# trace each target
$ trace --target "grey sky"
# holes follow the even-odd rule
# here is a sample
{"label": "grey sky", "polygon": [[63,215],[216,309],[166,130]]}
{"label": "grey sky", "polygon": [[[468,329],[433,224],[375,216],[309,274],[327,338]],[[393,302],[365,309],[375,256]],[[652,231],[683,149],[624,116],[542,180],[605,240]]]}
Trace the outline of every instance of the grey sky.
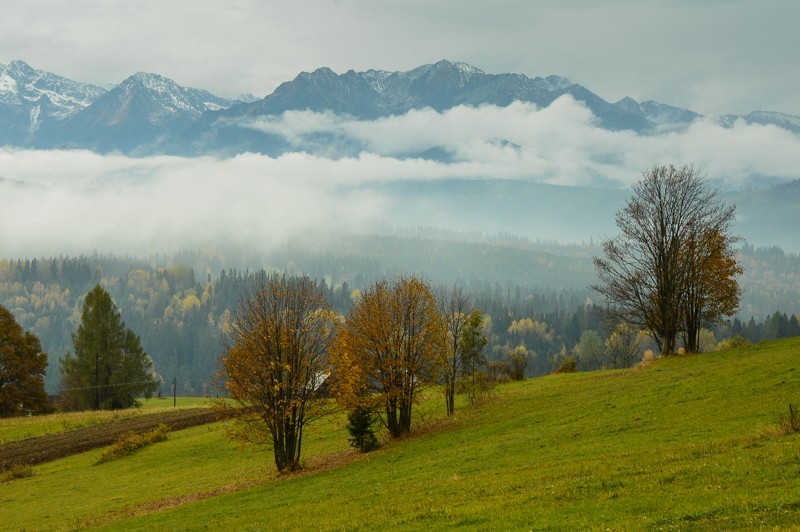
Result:
{"label": "grey sky", "polygon": [[262,97],[300,72],[327,66],[338,72],[369,69],[406,70],[445,58],[469,63],[490,73],[519,72],[530,76],[560,74],[579,82],[611,102],[628,95],[638,100],[653,99],[712,115],[745,114],[754,110],[772,110],[800,115],[800,70],[798,66],[800,3],[795,0],[692,1],[688,0],[617,0],[600,3],[588,0],[439,0],[320,0],[316,1],[202,0],[15,0],[4,2],[0,22],[0,64],[21,58],[35,67],[107,87],[138,71],[158,72],[184,85],[207,89],[225,97],[249,92]]}

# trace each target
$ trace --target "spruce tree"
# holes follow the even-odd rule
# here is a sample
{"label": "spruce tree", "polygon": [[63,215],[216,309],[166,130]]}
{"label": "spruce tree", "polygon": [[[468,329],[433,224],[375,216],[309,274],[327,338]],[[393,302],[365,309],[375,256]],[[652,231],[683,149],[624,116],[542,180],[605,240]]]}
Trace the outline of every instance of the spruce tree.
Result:
{"label": "spruce tree", "polygon": [[152,361],[142,348],[139,337],[126,328],[119,311],[109,294],[98,284],[86,297],[82,310],[81,324],[72,336],[74,355],[68,354],[61,363],[62,381],[62,394],[65,406],[78,409],[110,409],[127,408],[135,405],[137,396],[151,397],[158,388],[159,383],[153,371]]}
{"label": "spruce tree", "polygon": [[378,447],[378,441],[372,428],[375,421],[375,415],[369,407],[358,405],[347,416],[348,422],[347,429],[351,437],[349,441],[352,447],[359,449],[362,453],[371,451]]}

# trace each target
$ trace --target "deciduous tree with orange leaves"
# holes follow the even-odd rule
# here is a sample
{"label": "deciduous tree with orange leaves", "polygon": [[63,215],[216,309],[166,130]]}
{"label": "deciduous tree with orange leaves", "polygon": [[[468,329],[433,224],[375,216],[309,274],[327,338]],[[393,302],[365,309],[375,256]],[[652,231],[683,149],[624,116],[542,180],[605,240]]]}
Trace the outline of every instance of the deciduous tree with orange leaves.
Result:
{"label": "deciduous tree with orange leaves", "polygon": [[447,329],[429,285],[418,277],[410,276],[391,281],[379,281],[363,293],[347,317],[334,343],[331,356],[336,371],[334,389],[338,402],[348,410],[367,407],[377,413],[393,438],[397,438],[411,431],[412,404],[421,387],[435,381],[442,369],[442,354],[447,348]]}
{"label": "deciduous tree with orange leaves", "polygon": [[319,386],[330,373],[328,347],[334,331],[335,318],[318,284],[308,277],[290,277],[262,272],[256,275],[251,292],[243,298],[232,322],[229,343],[221,360],[222,366],[219,377],[235,405],[220,401],[218,408],[238,421],[238,435],[247,441],[271,442],[278,471],[293,471],[299,469],[303,430],[307,424],[324,413],[325,400]]}
{"label": "deciduous tree with orange leaves", "polygon": [[0,418],[36,414],[48,411],[47,396],[44,385],[44,376],[47,363],[47,354],[42,351],[39,338],[33,334],[22,329],[10,311],[0,304]]}

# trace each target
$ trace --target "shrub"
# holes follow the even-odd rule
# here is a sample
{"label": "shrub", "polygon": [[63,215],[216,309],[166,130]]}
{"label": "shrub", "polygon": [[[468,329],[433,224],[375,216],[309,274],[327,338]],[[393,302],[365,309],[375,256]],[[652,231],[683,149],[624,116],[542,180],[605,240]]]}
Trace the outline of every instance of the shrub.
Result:
{"label": "shrub", "polygon": [[465,375],[456,382],[456,393],[466,393],[470,404],[474,404],[478,401],[488,396],[496,384],[501,384],[509,381],[504,369],[505,365],[501,362],[497,361],[496,363],[489,362],[482,371],[477,371],[472,375]]}
{"label": "shrub", "polygon": [[[489,383],[502,384],[510,381],[510,369],[507,363],[502,361],[488,361],[485,366],[484,370],[487,379]],[[465,381],[462,386],[464,392],[468,392],[469,382]]]}
{"label": "shrub", "polygon": [[636,368],[640,369],[644,369],[650,367],[654,363],[656,358],[655,354],[652,349],[647,349],[643,354],[641,361],[637,363]]}
{"label": "shrub", "polygon": [[34,474],[33,468],[29,465],[24,465],[16,464],[7,471],[3,473],[2,477],[0,477],[0,481],[5,482],[9,482],[16,479],[27,478],[32,477]]}
{"label": "shrub", "polygon": [[109,461],[127,456],[142,447],[158,442],[165,441],[170,428],[166,425],[162,423],[155,429],[148,432],[138,434],[131,431],[121,436],[103,453],[95,464],[98,465]]}
{"label": "shrub", "polygon": [[720,351],[732,348],[745,347],[750,346],[751,342],[738,334],[730,338],[724,340],[719,343],[717,349]]}
{"label": "shrub", "polygon": [[518,381],[524,380],[525,376],[525,372],[528,362],[529,354],[527,349],[523,344],[507,352],[507,359],[508,375],[511,380]]}
{"label": "shrub", "polygon": [[790,403],[788,405],[789,414],[787,415],[781,414],[779,422],[780,426],[784,434],[790,434],[800,432],[800,413],[797,406]]}
{"label": "shrub", "polygon": [[577,371],[577,361],[575,358],[567,356],[568,357],[564,357],[560,364],[556,368],[553,373],[557,374],[566,373],[573,373]]}

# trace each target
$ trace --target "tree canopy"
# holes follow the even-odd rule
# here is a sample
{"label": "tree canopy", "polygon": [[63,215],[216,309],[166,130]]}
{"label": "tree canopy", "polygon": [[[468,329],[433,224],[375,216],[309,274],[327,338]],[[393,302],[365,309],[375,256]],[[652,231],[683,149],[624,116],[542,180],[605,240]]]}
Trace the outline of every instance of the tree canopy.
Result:
{"label": "tree canopy", "polygon": [[74,355],[68,354],[61,362],[62,382],[62,401],[65,407],[80,409],[116,409],[134,406],[138,396],[150,397],[158,389],[159,381],[154,373],[152,361],[142,348],[139,337],[126,327],[120,316],[120,312],[109,294],[98,284],[86,297],[82,309],[81,322],[76,332],[72,336]]}
{"label": "tree canopy", "polygon": [[6,308],[0,305],[0,417],[7,417],[40,413],[48,410],[47,397],[44,386],[44,376],[47,363],[47,354],[42,351],[38,337],[31,333],[23,330],[14,317]]}
{"label": "tree canopy", "polygon": [[594,257],[599,283],[592,288],[605,297],[607,305],[605,313],[611,323],[626,322],[647,330],[663,354],[675,352],[677,334],[684,332],[688,349],[695,350],[701,325],[716,322],[724,316],[733,314],[738,307],[740,294],[735,276],[742,272],[735,259],[731,245],[736,239],[730,233],[736,208],[724,204],[692,166],[675,167],[670,165],[657,167],[645,172],[642,180],[632,186],[633,195],[615,218],[621,234],[603,242],[604,257]]}

